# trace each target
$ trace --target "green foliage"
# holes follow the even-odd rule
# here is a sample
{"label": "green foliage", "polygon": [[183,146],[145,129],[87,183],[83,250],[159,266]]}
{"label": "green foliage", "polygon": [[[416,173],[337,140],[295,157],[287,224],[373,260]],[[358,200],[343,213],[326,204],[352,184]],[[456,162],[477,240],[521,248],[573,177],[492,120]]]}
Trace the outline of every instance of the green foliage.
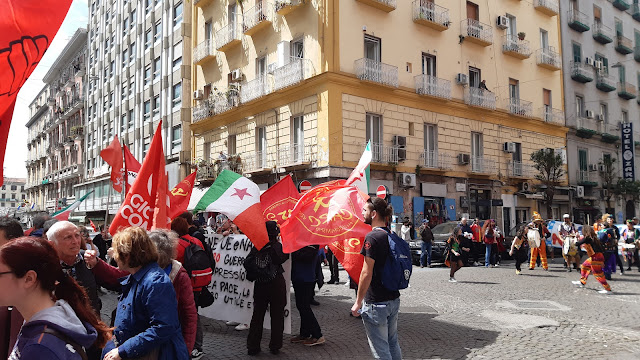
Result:
{"label": "green foliage", "polygon": [[544,200],[547,210],[547,217],[550,217],[552,212],[551,207],[555,193],[555,188],[560,185],[560,181],[565,172],[561,154],[556,154],[555,149],[545,148],[532,153],[531,155],[531,159],[534,163],[534,167],[538,172],[534,177],[545,186],[544,196]]}

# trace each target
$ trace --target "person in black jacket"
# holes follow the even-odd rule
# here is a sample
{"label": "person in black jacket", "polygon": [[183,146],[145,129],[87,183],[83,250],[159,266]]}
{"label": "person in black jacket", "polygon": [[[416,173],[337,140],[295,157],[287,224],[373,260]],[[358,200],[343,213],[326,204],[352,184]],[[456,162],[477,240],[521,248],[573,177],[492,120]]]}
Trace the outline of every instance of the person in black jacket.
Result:
{"label": "person in black jacket", "polygon": [[322,345],[325,341],[319,324],[311,308],[317,278],[316,273],[316,265],[319,260],[318,253],[319,247],[316,245],[308,245],[292,253],[292,265],[291,278],[295,294],[296,306],[300,315],[300,334],[291,338],[291,343],[301,343],[308,346]]}
{"label": "person in black jacket", "polygon": [[[268,306],[269,308],[271,323],[271,337],[269,346],[271,354],[278,354],[283,345],[284,315],[288,293],[283,275],[284,270],[282,265],[290,256],[283,253],[282,245],[279,241],[280,237],[280,231],[276,222],[267,220],[266,225],[270,242],[259,251],[254,247],[245,260],[244,265],[248,273],[253,272],[261,274],[254,282],[254,307],[247,340],[248,355],[256,355],[261,351],[260,346],[263,330],[264,317]],[[272,270],[262,271],[257,270],[259,263],[263,265],[263,269],[268,268],[266,261],[270,262]]]}

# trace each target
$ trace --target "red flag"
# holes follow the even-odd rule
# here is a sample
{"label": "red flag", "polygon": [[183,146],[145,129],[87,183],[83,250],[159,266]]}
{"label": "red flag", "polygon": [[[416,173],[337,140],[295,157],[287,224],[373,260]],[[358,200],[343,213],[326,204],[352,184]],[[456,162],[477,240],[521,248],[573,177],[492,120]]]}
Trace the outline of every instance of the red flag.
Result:
{"label": "red flag", "polygon": [[300,199],[292,211],[291,216],[281,226],[284,252],[289,253],[308,245],[327,245],[336,241],[340,242],[360,235],[365,234],[371,230],[370,226],[364,223],[362,215],[362,209],[369,196],[352,186],[346,186],[344,179],[319,185],[306,192]]}
{"label": "red flag", "polygon": [[111,180],[113,188],[118,192],[122,192],[123,172],[123,157],[122,148],[117,136],[116,134],[114,138],[109,146],[103,149],[100,153],[100,155],[104,160],[107,163],[111,166]]}
{"label": "red flag", "polygon": [[370,226],[368,229],[362,228],[360,233],[355,233],[349,238],[329,244],[329,247],[333,253],[356,284],[358,283],[364,260],[364,256],[360,254],[364,242],[364,238],[371,229]]}
{"label": "red flag", "polygon": [[139,171],[140,171],[141,165],[135,158],[131,153],[128,147],[125,145],[123,146],[124,158],[124,172],[126,181],[125,185],[125,189],[128,194],[131,187],[134,183]]}
{"label": "red flag", "polygon": [[128,192],[124,201],[110,226],[109,231],[112,235],[122,228],[133,226],[138,226],[150,231],[153,224],[155,208],[158,204],[158,194],[163,192],[158,190],[163,183],[166,189],[166,182],[162,183],[162,178],[167,175],[164,172],[165,159],[164,158],[161,132],[162,128],[162,121],[160,121],[145,158],[138,174],[138,179]]}
{"label": "red flag", "polygon": [[90,220],[90,225],[95,233],[96,231],[97,233],[97,229],[95,225],[91,219]]}
{"label": "red flag", "polygon": [[170,203],[169,218],[173,219],[185,211],[186,211],[189,203],[193,188],[196,179],[196,175],[197,171],[195,171],[178,184],[171,190],[169,195]]}
{"label": "red flag", "polygon": [[287,218],[288,219],[300,196],[290,174],[264,192],[260,197],[264,217],[266,221],[275,221],[281,226]]}
{"label": "red flag", "polygon": [[0,87],[0,186],[4,182],[3,165],[10,126],[18,93],[41,59],[53,40],[71,5],[72,0],[56,0],[28,1],[0,0],[0,35]]}
{"label": "red flag", "polygon": [[155,204],[155,210],[152,225],[152,229],[170,229],[171,219],[167,216],[170,208],[170,201],[168,187],[168,181],[165,169],[164,154],[161,148],[163,161],[159,165],[158,173],[160,177],[158,185],[158,192]]}

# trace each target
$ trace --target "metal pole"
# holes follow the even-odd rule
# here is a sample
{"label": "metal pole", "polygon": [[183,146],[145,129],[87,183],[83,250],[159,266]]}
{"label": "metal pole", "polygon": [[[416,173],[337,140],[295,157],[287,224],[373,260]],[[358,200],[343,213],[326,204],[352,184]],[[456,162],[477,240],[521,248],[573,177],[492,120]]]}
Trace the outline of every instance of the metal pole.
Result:
{"label": "metal pole", "polygon": [[112,187],[110,183],[108,181],[108,195],[106,204],[105,219],[105,227],[108,223],[109,209],[109,206],[111,198],[111,191]]}

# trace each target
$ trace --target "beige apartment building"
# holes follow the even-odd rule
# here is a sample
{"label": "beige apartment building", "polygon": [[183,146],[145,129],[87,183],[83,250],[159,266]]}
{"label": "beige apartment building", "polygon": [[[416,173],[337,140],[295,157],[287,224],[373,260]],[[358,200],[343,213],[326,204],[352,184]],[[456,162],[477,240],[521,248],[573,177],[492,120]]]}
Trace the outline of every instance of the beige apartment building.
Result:
{"label": "beige apartment building", "polygon": [[499,225],[509,228],[528,217],[540,207],[530,155],[540,148],[552,148],[564,154],[567,129],[564,125],[558,4],[551,0],[518,1],[506,0],[463,1],[327,0],[293,0],[258,1],[194,0],[192,91],[193,163],[199,165],[199,181],[212,181],[220,169],[229,168],[241,172],[266,188],[284,174],[293,173],[295,181],[308,180],[314,185],[331,179],[346,178],[356,164],[367,142],[372,141],[371,194],[381,185],[387,186],[396,216],[410,216],[416,223],[427,217],[435,224],[464,215],[500,219]]}

